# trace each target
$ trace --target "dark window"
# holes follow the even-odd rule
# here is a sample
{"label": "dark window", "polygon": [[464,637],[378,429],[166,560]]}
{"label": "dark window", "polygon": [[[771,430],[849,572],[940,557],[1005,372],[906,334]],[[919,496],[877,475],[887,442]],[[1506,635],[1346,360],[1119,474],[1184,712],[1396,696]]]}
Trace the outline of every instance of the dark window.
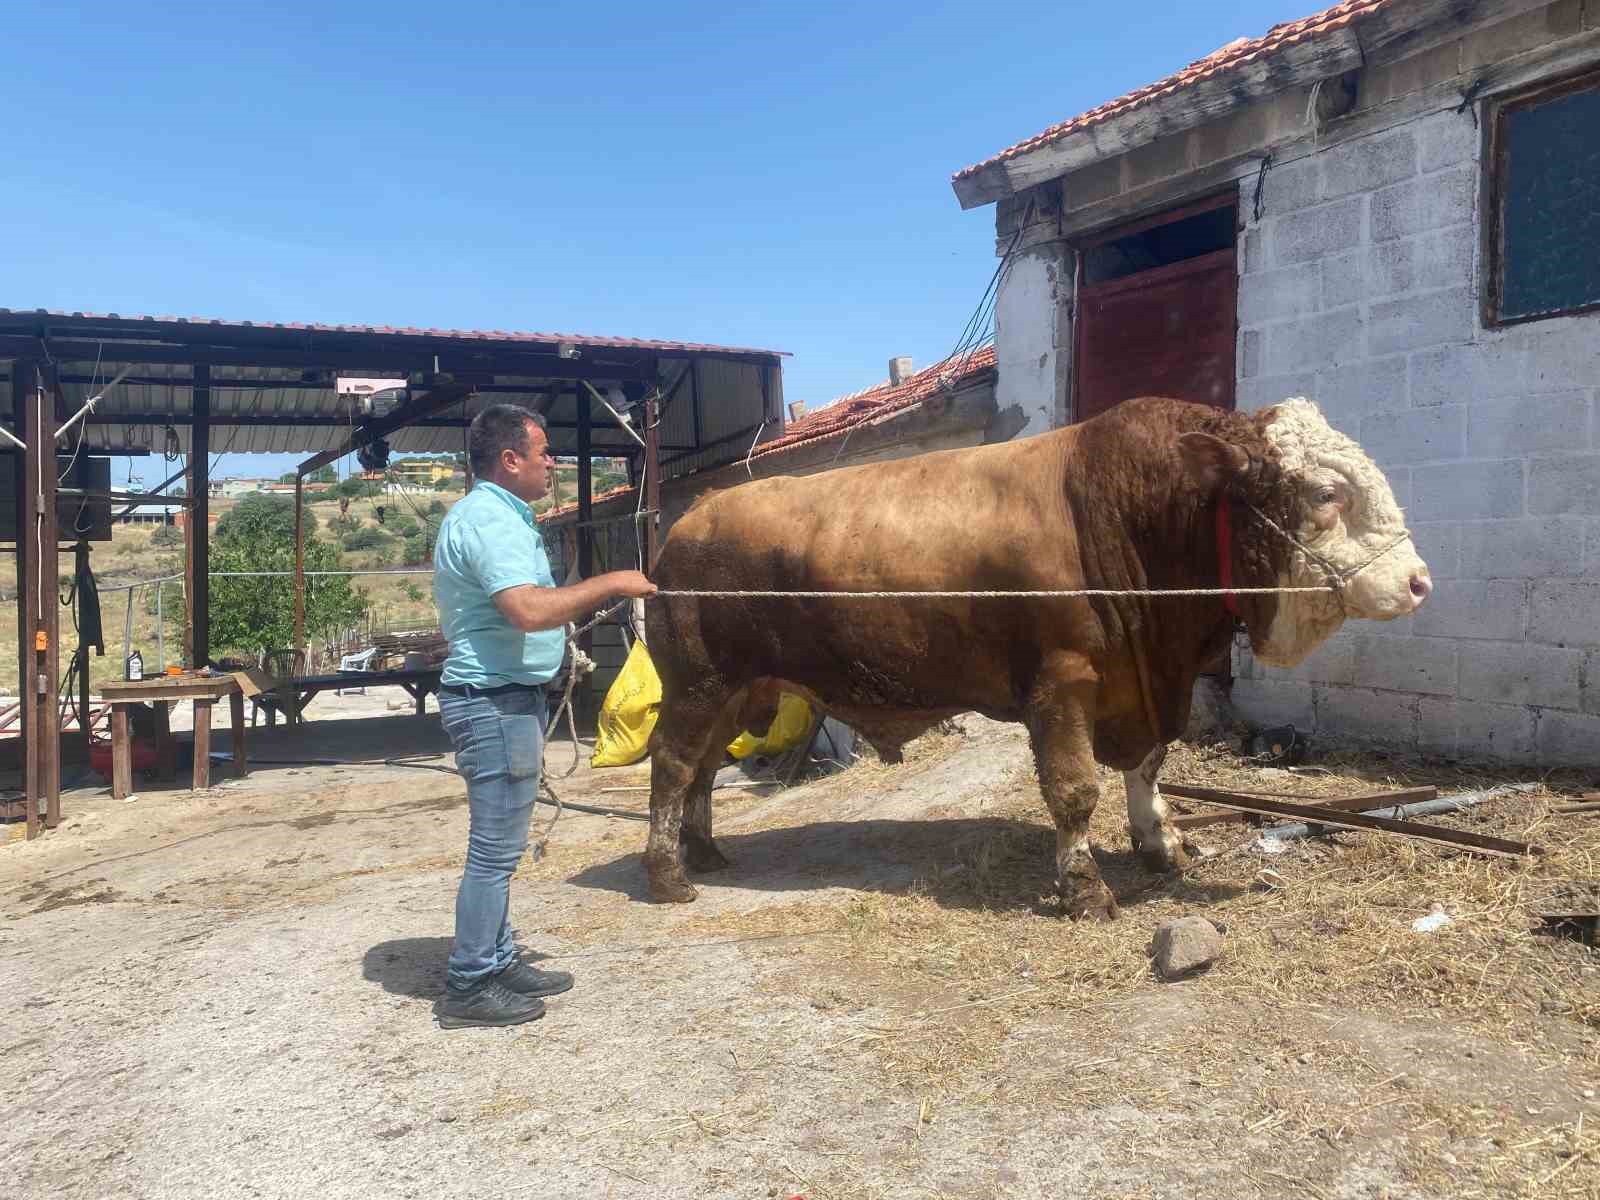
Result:
{"label": "dark window", "polygon": [[1498,105],[1491,128],[1489,195],[1491,219],[1488,250],[1488,319],[1495,324],[1522,321],[1600,307],[1600,74],[1592,74],[1510,98]]}

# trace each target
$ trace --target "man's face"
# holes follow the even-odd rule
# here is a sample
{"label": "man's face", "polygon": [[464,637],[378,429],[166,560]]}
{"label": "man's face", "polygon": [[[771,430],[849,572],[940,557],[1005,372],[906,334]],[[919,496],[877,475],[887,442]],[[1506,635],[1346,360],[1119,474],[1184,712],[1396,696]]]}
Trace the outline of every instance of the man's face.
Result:
{"label": "man's face", "polygon": [[502,452],[501,463],[507,489],[530,506],[544,497],[549,491],[550,474],[555,462],[549,451],[547,433],[532,422],[527,423],[528,453],[522,456],[509,449]]}

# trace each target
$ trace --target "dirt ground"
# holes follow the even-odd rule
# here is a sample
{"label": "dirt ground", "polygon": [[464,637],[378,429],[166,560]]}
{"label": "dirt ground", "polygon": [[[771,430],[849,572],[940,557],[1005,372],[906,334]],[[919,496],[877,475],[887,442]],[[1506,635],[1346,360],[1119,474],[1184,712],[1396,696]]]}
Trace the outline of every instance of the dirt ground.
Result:
{"label": "dirt ground", "polygon": [[[1600,878],[1600,818],[1551,816],[1552,793],[1593,783],[1561,778],[1453,822],[1543,844],[1540,861],[1487,860],[1370,834],[1340,834],[1265,856],[1242,825],[1198,831],[1218,854],[1180,878],[1153,879],[1132,862],[1120,783],[1110,775],[1095,826],[1097,853],[1124,913],[1108,927],[1060,922],[1048,897],[1052,840],[1019,730],[974,719],[915,745],[904,766],[868,765],[782,793],[719,791],[716,830],[733,868],[701,879],[697,903],[663,908],[643,901],[639,822],[568,812],[513,885],[513,915],[524,943],[579,979],[540,1022],[512,1030],[440,1031],[434,1020],[464,843],[464,789],[455,775],[381,763],[446,749],[436,716],[345,719],[332,707],[300,731],[257,731],[253,775],[198,794],[141,784],[131,804],[90,785],[68,795],[64,826],[32,844],[0,826],[0,1191],[18,1197],[960,1197],[1357,1197],[1600,1196],[1600,952],[1535,930],[1540,897],[1564,881]],[[1164,773],[1172,780],[1328,792],[1369,780],[1434,781],[1451,791],[1501,779],[1378,760],[1333,760],[1304,776],[1250,767],[1220,748],[1182,748]],[[1146,947],[1159,921],[1193,912],[1226,926],[1226,953],[1210,972],[1176,984],[1155,979]],[[555,783],[564,799],[643,810],[643,770],[591,771]],[[1438,904],[1452,921],[1432,934],[1411,927]],[[293,758],[365,759],[367,766],[293,766]],[[571,749],[556,743],[549,760],[559,778]]]}

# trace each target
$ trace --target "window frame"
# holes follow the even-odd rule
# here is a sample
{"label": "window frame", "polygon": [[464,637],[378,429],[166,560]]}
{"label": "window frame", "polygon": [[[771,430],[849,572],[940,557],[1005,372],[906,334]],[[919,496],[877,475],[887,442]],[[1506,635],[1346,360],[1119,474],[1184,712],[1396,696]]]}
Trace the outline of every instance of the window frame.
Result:
{"label": "window frame", "polygon": [[1575,74],[1541,82],[1505,94],[1486,102],[1481,193],[1482,229],[1481,259],[1482,263],[1481,316],[1484,328],[1500,328],[1563,317],[1600,312],[1600,300],[1572,307],[1511,316],[1502,315],[1504,284],[1504,207],[1509,150],[1504,127],[1509,116],[1578,91],[1600,90],[1600,66],[1590,66]]}

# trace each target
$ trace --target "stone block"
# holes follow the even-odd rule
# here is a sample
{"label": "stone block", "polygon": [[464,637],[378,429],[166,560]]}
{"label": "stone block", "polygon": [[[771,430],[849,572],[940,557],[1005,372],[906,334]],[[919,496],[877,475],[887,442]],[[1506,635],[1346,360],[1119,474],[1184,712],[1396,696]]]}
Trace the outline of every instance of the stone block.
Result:
{"label": "stone block", "polygon": [[1320,372],[1316,385],[1319,406],[1330,420],[1337,417],[1354,421],[1350,429],[1359,430],[1359,420],[1371,413],[1406,409],[1408,405],[1408,364],[1404,355],[1386,358],[1365,360]]}
{"label": "stone block", "polygon": [[1474,265],[1476,253],[1476,234],[1472,225],[1462,225],[1418,237],[1410,242],[1413,285],[1420,290],[1469,286],[1474,283]]}
{"label": "stone block", "polygon": [[1448,758],[1456,758],[1458,739],[1457,703],[1454,699],[1428,696],[1422,696],[1418,702],[1418,750],[1425,754]]}
{"label": "stone block", "polygon": [[1454,639],[1421,637],[1391,638],[1362,635],[1357,637],[1354,657],[1355,683],[1360,686],[1414,694],[1455,695],[1457,690],[1458,647]]}
{"label": "stone block", "polygon": [[1523,515],[1524,465],[1519,459],[1485,462],[1463,462],[1449,465],[1418,467],[1413,472],[1413,518],[1420,521],[1508,518]]}
{"label": "stone block", "polygon": [[1279,217],[1272,223],[1271,240],[1273,261],[1280,265],[1312,261],[1355,247],[1362,239],[1366,197],[1353,196]]}
{"label": "stone block", "polygon": [[1239,263],[1241,275],[1258,272],[1267,269],[1267,245],[1262,227],[1257,225],[1245,231],[1240,240]]}
{"label": "stone block", "polygon": [[1541,766],[1552,767],[1567,766],[1594,769],[1600,765],[1600,716],[1550,711],[1540,714],[1537,733],[1537,760]]}
{"label": "stone block", "polygon": [[1319,686],[1313,688],[1316,713],[1316,732],[1319,739],[1346,739],[1366,743],[1412,749],[1416,747],[1418,730],[1418,697],[1397,692],[1379,691],[1356,687]]}
{"label": "stone block", "polygon": [[1468,457],[1485,458],[1544,452],[1568,452],[1588,446],[1590,399],[1586,392],[1568,391],[1508,400],[1479,401],[1468,406]]}
{"label": "stone block", "polygon": [[1438,586],[1413,619],[1416,632],[1421,636],[1494,641],[1519,641],[1524,638],[1527,622],[1527,594],[1530,584],[1517,580],[1457,580]]}
{"label": "stone block", "polygon": [[1413,127],[1418,140],[1420,167],[1425,174],[1458,164],[1472,162],[1477,158],[1482,139],[1478,123],[1469,112],[1446,111],[1421,121]]}
{"label": "stone block", "polygon": [[1363,71],[1360,86],[1362,106],[1370,107],[1408,96],[1454,78],[1459,72],[1459,50],[1455,40],[1450,40],[1434,49],[1410,56],[1393,63],[1378,63]]}
{"label": "stone block", "polygon": [[1235,712],[1249,724],[1261,726],[1292,724],[1298,729],[1310,731],[1314,725],[1311,685],[1268,678],[1235,681],[1231,696]]}
{"label": "stone block", "polygon": [[1529,461],[1528,505],[1530,513],[1537,515],[1570,514],[1588,516],[1600,515],[1600,453],[1586,453],[1534,458]]}
{"label": "stone block", "polygon": [[1355,672],[1356,638],[1337,634],[1315,650],[1299,666],[1278,672],[1279,677],[1301,682],[1314,683],[1352,684],[1356,682]]}
{"label": "stone block", "polygon": [[1420,406],[1521,396],[1527,393],[1529,347],[1525,341],[1512,339],[1427,350],[1411,355],[1410,393],[1413,405]]}
{"label": "stone block", "polygon": [[1269,168],[1263,187],[1262,217],[1276,217],[1297,212],[1319,203],[1321,199],[1321,170],[1316,155],[1285,166]]}
{"label": "stone block", "polygon": [[1416,523],[1411,526],[1413,541],[1420,556],[1427,565],[1431,577],[1436,582],[1460,577],[1461,552],[1464,530],[1462,524],[1451,522],[1436,523]]}
{"label": "stone block", "polygon": [[1581,521],[1574,519],[1526,519],[1472,522],[1461,526],[1460,573],[1463,578],[1482,579],[1508,578],[1519,579],[1580,575],[1583,571],[1585,530]]}
{"label": "stone block", "polygon": [[1404,510],[1410,509],[1412,501],[1412,471],[1406,467],[1390,467],[1383,473],[1389,483],[1396,503]]}
{"label": "stone block", "polygon": [[1354,362],[1364,357],[1364,325],[1361,310],[1348,308],[1318,316],[1269,327],[1267,331],[1266,369],[1275,374],[1283,374]]}
{"label": "stone block", "polygon": [[1460,40],[1461,70],[1468,71],[1500,64],[1512,57],[1577,34],[1582,26],[1583,0],[1556,0],[1556,2],[1467,33]]}
{"label": "stone block", "polygon": [[1306,374],[1272,375],[1241,380],[1236,389],[1236,403],[1239,411],[1254,412],[1292,397],[1303,397],[1316,400],[1317,376]]}
{"label": "stone block", "polygon": [[1240,333],[1239,354],[1239,378],[1244,379],[1253,378],[1260,373],[1263,350],[1264,335],[1261,330],[1242,329]]}
{"label": "stone block", "polygon": [[1464,452],[1466,429],[1466,407],[1462,405],[1444,405],[1371,414],[1362,420],[1359,442],[1378,465],[1409,464],[1460,459]]}
{"label": "stone block", "polygon": [[1480,643],[1463,648],[1460,657],[1458,694],[1461,698],[1495,703],[1578,709],[1581,700],[1582,651],[1527,643]]}
{"label": "stone block", "polygon": [[1585,577],[1600,578],[1600,520],[1587,522],[1586,528],[1583,573]]}
{"label": "stone block", "polygon": [[1529,762],[1535,753],[1535,713],[1526,707],[1458,700],[1456,704],[1457,730],[1457,757],[1466,761]]}
{"label": "stone block", "polygon": [[1211,922],[1200,916],[1190,916],[1165,921],[1156,929],[1152,941],[1153,967],[1163,980],[1172,982],[1208,969],[1223,954],[1224,944],[1223,936]]}
{"label": "stone block", "polygon": [[1251,326],[1317,313],[1321,307],[1321,289],[1320,266],[1316,261],[1247,276],[1239,282],[1238,315],[1240,324]]}
{"label": "stone block", "polygon": [[1335,146],[1319,155],[1323,171],[1322,195],[1331,199],[1358,192],[1366,192],[1415,176],[1418,169],[1418,154],[1416,137],[1408,127],[1397,131],[1362,138]]}
{"label": "stone block", "polygon": [[1600,649],[1587,651],[1582,671],[1582,681],[1580,707],[1583,712],[1600,715]]}
{"label": "stone block", "polygon": [[1322,259],[1322,308],[1333,309],[1356,303],[1369,298],[1371,290],[1367,277],[1367,256],[1364,250],[1359,249]]}
{"label": "stone block", "polygon": [[1475,203],[1474,170],[1469,166],[1461,166],[1391,186],[1373,193],[1371,197],[1371,240],[1377,243],[1471,222]]}
{"label": "stone block", "polygon": [[1526,336],[1524,343],[1528,355],[1527,372],[1528,390],[1537,392],[1600,388],[1600,314],[1587,314],[1553,321]]}
{"label": "stone block", "polygon": [[1600,581],[1572,579],[1546,579],[1532,583],[1529,605],[1528,639],[1532,641],[1563,646],[1600,646]]}
{"label": "stone block", "polygon": [[1476,320],[1474,300],[1468,287],[1461,287],[1437,292],[1416,293],[1392,300],[1373,304],[1369,311],[1368,345],[1371,354],[1375,356],[1447,343],[1466,342],[1472,337]]}

